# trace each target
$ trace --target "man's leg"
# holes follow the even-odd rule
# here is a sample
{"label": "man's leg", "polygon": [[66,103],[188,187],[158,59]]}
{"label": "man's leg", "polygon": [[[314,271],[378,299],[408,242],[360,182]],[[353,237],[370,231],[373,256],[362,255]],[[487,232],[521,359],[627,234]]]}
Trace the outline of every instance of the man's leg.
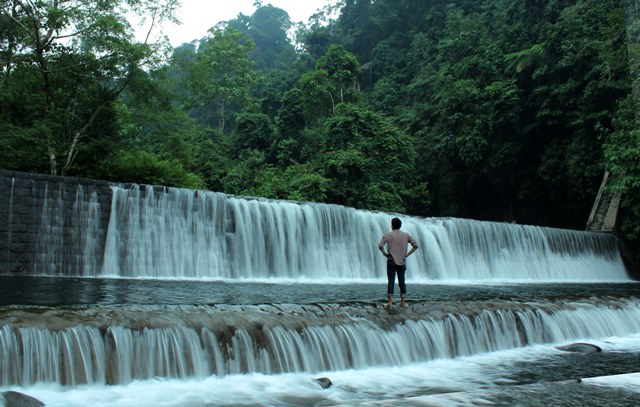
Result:
{"label": "man's leg", "polygon": [[399,304],[403,307],[406,306],[405,300],[406,292],[405,275],[406,269],[406,265],[401,265],[403,266],[398,266],[397,265],[396,270],[398,277],[398,281],[400,289],[401,299],[401,303]]}
{"label": "man's leg", "polygon": [[395,265],[392,261],[387,263],[387,271],[388,283],[387,290],[388,302],[387,306],[391,306],[393,303],[393,299],[395,280],[396,269]]}

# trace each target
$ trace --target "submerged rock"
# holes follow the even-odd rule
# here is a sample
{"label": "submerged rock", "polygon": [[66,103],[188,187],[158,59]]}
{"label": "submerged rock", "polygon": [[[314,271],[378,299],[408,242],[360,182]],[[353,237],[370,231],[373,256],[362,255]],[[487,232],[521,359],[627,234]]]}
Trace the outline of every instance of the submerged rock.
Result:
{"label": "submerged rock", "polygon": [[332,386],[332,383],[330,379],[326,377],[323,377],[315,379],[316,383],[317,381],[323,389],[326,389]]}
{"label": "submerged rock", "polygon": [[560,350],[571,352],[592,353],[600,352],[603,350],[599,346],[587,343],[575,343],[567,345],[559,346],[555,347]]}
{"label": "submerged rock", "polygon": [[8,391],[0,393],[0,406],[7,407],[41,407],[46,405],[37,399],[22,393],[17,392],[13,391]]}

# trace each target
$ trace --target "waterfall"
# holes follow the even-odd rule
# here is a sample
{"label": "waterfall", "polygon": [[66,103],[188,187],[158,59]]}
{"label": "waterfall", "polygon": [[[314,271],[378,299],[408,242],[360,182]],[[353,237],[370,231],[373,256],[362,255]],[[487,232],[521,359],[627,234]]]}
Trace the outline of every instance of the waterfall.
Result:
{"label": "waterfall", "polygon": [[[0,387],[47,387],[79,389],[139,383],[216,381],[267,375],[297,376],[296,380],[318,374],[360,376],[360,372],[385,371],[495,356],[513,351],[571,358],[552,346],[585,341],[601,344],[636,336],[640,329],[640,289],[627,276],[614,235],[533,226],[450,218],[426,218],[361,210],[335,205],[232,196],[214,192],[64,179],[21,177],[4,183],[12,193],[4,195],[0,207],[9,223],[0,230],[8,238],[0,288]],[[385,261],[376,246],[395,215],[403,219],[403,229],[415,237],[421,248],[407,260],[412,293],[408,308],[382,309]],[[424,392],[422,377],[417,385]]]}
{"label": "waterfall", "polygon": [[83,185],[78,185],[71,198],[71,192],[65,189],[62,184],[56,184],[58,188],[53,188],[47,183],[44,189],[44,197],[40,216],[41,222],[39,230],[34,265],[35,274],[46,275],[70,275],[85,276],[94,274],[96,270],[100,268],[103,250],[99,228],[100,218],[98,196],[96,191],[87,191]]}
{"label": "waterfall", "polygon": [[398,215],[403,221],[402,229],[413,235],[421,247],[407,262],[411,283],[497,281],[629,281],[615,237],[608,234],[452,218],[424,218],[361,210],[335,205],[238,197],[215,192],[133,185],[99,185],[32,181],[31,189],[21,180],[18,193],[13,192],[13,181],[7,204],[7,260],[17,258],[16,267],[7,261],[5,271],[20,270],[33,275],[138,278],[321,282],[365,281],[383,279],[386,262],[377,249],[378,240],[390,227],[391,218]]}
{"label": "waterfall", "polygon": [[[233,326],[224,324],[149,326],[141,327],[117,325],[72,325],[55,330],[44,328],[37,323],[17,327],[2,325],[0,330],[0,386],[29,385],[39,382],[53,382],[67,385],[124,383],[156,377],[184,378],[260,372],[267,374],[294,372],[316,372],[366,368],[378,366],[398,366],[441,358],[465,356],[540,344],[552,344],[593,338],[603,340],[610,337],[634,334],[640,330],[640,304],[636,301],[594,303],[586,301],[561,304],[527,305],[520,304],[506,309],[485,308],[476,312],[447,314],[439,318],[410,319],[386,326],[372,320],[344,318],[322,323],[306,323],[302,320],[286,322],[279,316],[277,324],[267,322],[263,325],[242,321],[242,313],[235,317]],[[219,313],[210,312],[208,316],[215,319]]]}
{"label": "waterfall", "polygon": [[37,274],[54,275],[62,274],[62,264],[64,244],[63,245],[64,227],[64,222],[63,209],[65,208],[63,196],[62,186],[57,190],[51,191],[47,182],[44,192],[44,199],[41,217],[42,220],[40,229],[38,233],[39,237],[37,251],[38,254],[36,258],[34,267]]}
{"label": "waterfall", "polygon": [[7,260],[9,257],[11,252],[12,232],[14,213],[14,197],[15,179],[13,176],[11,179],[11,189],[9,197],[9,203],[7,235],[7,243],[6,255]]}
{"label": "waterfall", "polygon": [[[379,278],[383,273],[384,259],[377,250],[378,241],[389,228],[392,214],[359,210],[335,205],[243,198],[218,193],[172,188],[162,189],[134,185],[128,188],[114,186],[102,266],[86,268],[83,275],[154,278],[181,278],[281,280],[286,279],[324,281],[351,279],[365,280]],[[408,269],[414,282],[440,280],[529,280],[619,281],[628,279],[615,238],[610,235],[523,225],[449,218],[422,218],[402,216],[403,229],[413,235],[421,249],[408,260]]]}

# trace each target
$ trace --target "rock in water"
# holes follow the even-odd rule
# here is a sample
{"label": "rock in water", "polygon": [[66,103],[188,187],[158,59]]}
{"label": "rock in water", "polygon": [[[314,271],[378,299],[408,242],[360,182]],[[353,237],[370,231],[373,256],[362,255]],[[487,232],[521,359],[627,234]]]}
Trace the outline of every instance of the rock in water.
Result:
{"label": "rock in water", "polygon": [[559,346],[555,348],[565,351],[572,352],[589,353],[594,353],[603,351],[599,346],[591,344],[585,343],[574,343],[569,345]]}
{"label": "rock in water", "polygon": [[316,383],[317,381],[323,389],[326,389],[332,386],[332,383],[330,379],[326,377],[321,377],[323,378],[319,378],[315,379]]}
{"label": "rock in water", "polygon": [[[41,407],[46,405],[37,399],[19,392],[11,391],[7,391],[0,394],[0,405],[7,407]],[[1,403],[4,402],[4,404]]]}

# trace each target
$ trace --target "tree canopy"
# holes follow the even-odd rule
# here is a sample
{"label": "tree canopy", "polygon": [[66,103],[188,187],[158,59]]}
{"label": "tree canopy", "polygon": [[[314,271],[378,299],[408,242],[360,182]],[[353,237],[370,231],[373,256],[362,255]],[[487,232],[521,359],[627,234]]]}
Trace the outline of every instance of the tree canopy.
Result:
{"label": "tree canopy", "polygon": [[91,144],[99,139],[110,139],[117,130],[114,124],[115,115],[114,106],[136,75],[142,74],[145,66],[149,67],[157,50],[153,44],[137,42],[124,10],[128,9],[151,17],[151,27],[163,20],[173,18],[176,0],[166,0],[162,2],[144,0],[68,1],[45,1],[10,0],[2,2],[2,40],[0,44],[0,57],[2,78],[0,92],[0,116],[2,120],[2,145],[6,147],[7,161],[14,161],[13,157],[22,156],[17,169],[45,171],[55,174],[71,173],[78,157],[87,148],[102,148]]}
{"label": "tree canopy", "polygon": [[637,117],[638,15],[617,0],[568,0],[547,2],[526,0],[344,0],[313,16],[309,23],[295,25],[284,10],[257,2],[255,12],[224,22],[212,22],[208,36],[176,48],[162,60],[161,43],[137,42],[123,10],[135,10],[156,20],[173,18],[176,0],[39,1],[11,0],[2,3],[0,53],[0,162],[4,168],[211,189],[228,193],[341,204],[366,209],[402,212],[422,216],[455,216],[583,229],[605,170],[612,172],[615,189],[624,192],[625,234],[640,239],[640,175],[637,163],[640,147]]}

